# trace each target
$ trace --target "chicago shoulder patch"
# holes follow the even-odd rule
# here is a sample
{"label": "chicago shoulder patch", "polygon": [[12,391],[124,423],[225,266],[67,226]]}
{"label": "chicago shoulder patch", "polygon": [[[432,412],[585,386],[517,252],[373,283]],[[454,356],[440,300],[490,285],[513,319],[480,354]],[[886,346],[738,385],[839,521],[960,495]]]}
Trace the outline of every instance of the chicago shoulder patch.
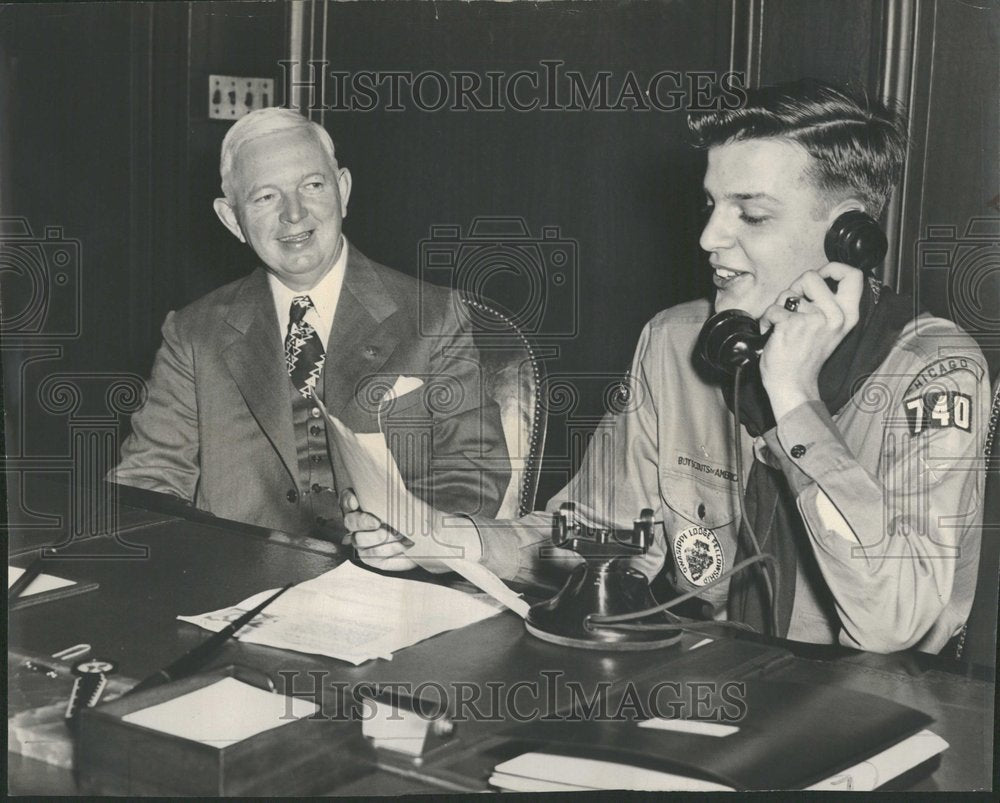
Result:
{"label": "chicago shoulder patch", "polygon": [[722,574],[724,567],[724,559],[722,547],[714,531],[702,526],[692,526],[682,531],[674,538],[673,549],[676,566],[687,581],[696,586],[704,586],[716,579]]}
{"label": "chicago shoulder patch", "polygon": [[985,374],[985,369],[977,360],[964,356],[957,355],[939,359],[923,368],[912,381],[909,385],[905,394],[906,399],[916,395],[916,391],[923,389],[928,390],[927,386],[938,382],[948,375],[960,371],[966,371],[972,374],[980,382]]}

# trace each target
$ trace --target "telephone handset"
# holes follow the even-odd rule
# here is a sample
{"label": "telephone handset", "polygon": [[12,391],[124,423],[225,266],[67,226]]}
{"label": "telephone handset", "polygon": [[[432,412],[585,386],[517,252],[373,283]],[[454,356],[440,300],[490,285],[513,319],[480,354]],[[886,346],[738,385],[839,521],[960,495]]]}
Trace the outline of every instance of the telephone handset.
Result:
{"label": "telephone handset", "polygon": [[[712,316],[705,324],[699,336],[696,348],[697,353],[714,368],[733,375],[737,368],[758,360],[770,334],[760,332],[758,321],[742,310],[730,309]],[[843,213],[835,220],[826,234],[824,242],[825,255],[829,261],[843,263],[862,270],[868,275],[884,259],[888,246],[887,238],[874,218],[859,209]]]}

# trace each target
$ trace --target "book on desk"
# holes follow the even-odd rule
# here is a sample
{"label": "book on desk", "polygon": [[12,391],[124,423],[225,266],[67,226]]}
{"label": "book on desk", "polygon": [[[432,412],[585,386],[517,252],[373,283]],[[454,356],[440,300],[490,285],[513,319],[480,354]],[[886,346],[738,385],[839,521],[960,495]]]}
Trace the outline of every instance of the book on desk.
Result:
{"label": "book on desk", "polygon": [[600,789],[675,791],[736,791],[778,789],[871,789],[928,761],[948,747],[946,742],[926,729],[933,719],[921,712],[877,696],[834,687],[750,679],[740,685],[746,692],[733,717],[711,720],[674,716],[633,719],[587,720],[565,711],[564,718],[524,723],[439,763],[443,775],[471,777],[488,775],[490,786],[513,791],[577,791]]}

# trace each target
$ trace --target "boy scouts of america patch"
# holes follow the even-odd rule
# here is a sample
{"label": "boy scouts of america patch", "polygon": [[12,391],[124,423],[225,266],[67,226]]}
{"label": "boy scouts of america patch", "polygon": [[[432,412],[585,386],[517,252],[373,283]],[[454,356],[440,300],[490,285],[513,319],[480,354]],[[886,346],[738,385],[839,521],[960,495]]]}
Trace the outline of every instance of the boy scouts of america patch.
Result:
{"label": "boy scouts of america patch", "polygon": [[676,565],[688,582],[696,586],[703,586],[718,578],[722,574],[724,563],[723,552],[719,541],[713,530],[700,526],[694,526],[684,530],[674,538],[673,548]]}

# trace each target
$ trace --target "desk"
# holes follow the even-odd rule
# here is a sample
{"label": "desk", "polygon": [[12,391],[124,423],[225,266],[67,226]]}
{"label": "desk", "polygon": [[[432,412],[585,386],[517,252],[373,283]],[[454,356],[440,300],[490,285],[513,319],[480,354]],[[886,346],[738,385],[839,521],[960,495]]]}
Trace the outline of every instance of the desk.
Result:
{"label": "desk", "polygon": [[[544,673],[560,672],[556,684],[574,681],[591,691],[602,683],[617,691],[625,679],[661,670],[670,679],[745,679],[759,677],[827,684],[874,693],[923,710],[936,718],[932,728],[951,745],[932,774],[917,780],[910,788],[929,790],[989,789],[992,782],[994,684],[993,673],[934,656],[880,655],[760,638],[719,639],[695,650],[687,649],[698,639],[688,638],[680,648],[619,654],[573,650],[537,640],[525,632],[519,619],[509,612],[473,626],[438,636],[397,654],[392,661],[378,660],[356,667],[334,660],[230,641],[212,665],[241,664],[267,671],[284,690],[306,695],[322,684],[407,683],[411,689],[423,683],[438,683],[449,689],[485,689],[488,682],[510,688],[519,681],[551,682]],[[129,522],[128,542],[147,551],[145,557],[124,557],[112,537],[94,538],[72,545],[92,557],[59,565],[60,575],[100,582],[99,591],[12,612],[9,622],[9,649],[21,656],[43,657],[81,641],[92,644],[94,655],[117,661],[121,675],[138,679],[153,672],[204,639],[207,633],[174,617],[226,607],[261,590],[313,578],[346,558],[338,546],[208,517],[199,512],[169,506],[150,511],[149,499],[122,489],[120,520]],[[433,760],[421,767],[385,758],[364,777],[331,791],[337,794],[386,794],[485,788],[485,778],[462,778],[436,772]],[[74,793],[71,773],[19,756],[9,755],[9,790],[24,793]],[[493,721],[460,723],[459,742],[466,747],[509,727],[514,719],[502,699]],[[325,711],[339,702],[321,690],[319,699]],[[486,712],[486,697],[478,705]]]}

